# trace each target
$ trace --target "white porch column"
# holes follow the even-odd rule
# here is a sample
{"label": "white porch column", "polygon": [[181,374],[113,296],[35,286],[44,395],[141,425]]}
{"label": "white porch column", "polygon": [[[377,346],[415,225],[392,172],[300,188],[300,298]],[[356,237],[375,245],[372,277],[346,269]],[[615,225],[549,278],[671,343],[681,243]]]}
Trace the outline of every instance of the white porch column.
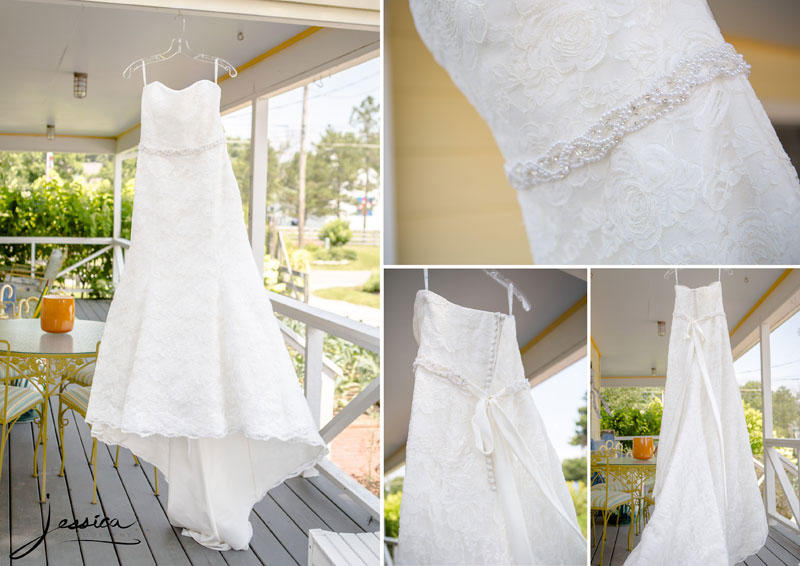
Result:
{"label": "white porch column", "polygon": [[771,461],[767,456],[767,451],[774,448],[767,446],[766,439],[773,437],[773,419],[771,383],[770,325],[763,321],[760,327],[760,349],[761,359],[763,431],[764,468],[765,478],[764,482],[765,506],[769,517],[769,513],[776,514],[775,470]]}
{"label": "white porch column", "polygon": [[124,153],[114,153],[114,174],[113,197],[113,220],[112,237],[115,241],[112,249],[112,261],[113,271],[112,280],[115,285],[119,282],[123,267],[122,253],[122,249],[116,242],[121,236],[121,201],[122,179],[122,170],[124,158]]}
{"label": "white porch column", "polygon": [[249,201],[248,233],[253,254],[259,273],[263,273],[265,249],[266,206],[267,186],[268,140],[268,98],[259,98],[252,101],[251,159],[251,187]]}

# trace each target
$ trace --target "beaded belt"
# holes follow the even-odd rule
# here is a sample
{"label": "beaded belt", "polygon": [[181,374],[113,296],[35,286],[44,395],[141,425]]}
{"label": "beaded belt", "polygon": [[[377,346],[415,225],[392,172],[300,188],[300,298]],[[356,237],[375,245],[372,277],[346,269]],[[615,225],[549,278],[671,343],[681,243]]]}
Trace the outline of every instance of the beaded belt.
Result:
{"label": "beaded belt", "polygon": [[491,489],[499,492],[500,503],[506,520],[512,553],[517,564],[533,564],[534,557],[527,531],[521,502],[517,490],[512,467],[513,456],[519,461],[534,480],[549,502],[571,527],[584,545],[585,540],[578,526],[570,517],[557,497],[548,476],[542,469],[519,431],[498,401],[530,389],[528,382],[523,380],[515,382],[492,394],[483,390],[454,370],[419,355],[413,365],[414,372],[420,367],[436,375],[444,377],[477,399],[472,424],[476,447],[486,457]]}
{"label": "beaded belt", "polygon": [[670,74],[658,78],[649,90],[630,101],[607,112],[583,134],[567,142],[559,142],[552,145],[545,154],[536,159],[511,162],[506,165],[506,173],[511,185],[518,189],[525,189],[540,183],[563,178],[573,170],[601,159],[628,134],[638,130],[659,118],[687,100],[697,87],[708,83],[720,76],[732,77],[742,74],[749,76],[750,67],[731,45],[726,43],[718,47],[707,49],[694,56],[683,59]]}
{"label": "beaded belt", "polygon": [[149,153],[168,156],[172,156],[198,154],[218,146],[226,144],[227,142],[225,137],[221,137],[208,143],[192,147],[182,148],[163,148],[148,146],[150,145],[140,143],[138,147],[139,152]]}

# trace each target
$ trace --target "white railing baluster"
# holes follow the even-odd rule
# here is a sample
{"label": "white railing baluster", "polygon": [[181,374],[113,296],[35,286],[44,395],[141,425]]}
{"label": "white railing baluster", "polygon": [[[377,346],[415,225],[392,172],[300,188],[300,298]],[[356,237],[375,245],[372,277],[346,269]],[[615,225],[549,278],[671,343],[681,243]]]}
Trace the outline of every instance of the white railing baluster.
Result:
{"label": "white railing baluster", "polygon": [[345,407],[323,427],[321,428],[320,433],[324,440],[328,443],[340,433],[344,430],[362,414],[366,412],[370,407],[379,401],[380,393],[380,380],[378,376],[372,381],[355,398],[351,399]]}
{"label": "white railing baluster", "polygon": [[771,329],[769,323],[765,322],[760,325],[760,342],[762,390],[762,407],[765,473],[764,490],[767,515],[776,514],[775,470],[770,459],[767,456],[768,446],[766,440],[773,435],[773,422],[771,376],[770,333]]}
{"label": "white railing baluster", "polygon": [[333,415],[334,387],[334,381],[323,372],[323,347],[324,331],[307,325],[306,332],[306,350],[304,380],[305,395],[317,427],[321,427],[330,421]]}

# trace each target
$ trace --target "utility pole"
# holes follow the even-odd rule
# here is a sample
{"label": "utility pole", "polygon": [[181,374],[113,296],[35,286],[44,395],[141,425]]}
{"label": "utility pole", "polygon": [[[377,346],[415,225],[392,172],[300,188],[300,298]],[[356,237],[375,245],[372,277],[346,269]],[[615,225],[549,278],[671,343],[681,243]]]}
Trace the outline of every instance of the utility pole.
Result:
{"label": "utility pole", "polygon": [[369,210],[369,172],[370,168],[369,163],[369,158],[368,154],[369,148],[365,148],[364,152],[365,164],[364,189],[364,207],[363,226],[362,231],[366,233],[367,223],[367,217]]}
{"label": "utility pole", "polygon": [[298,248],[302,248],[304,244],[303,239],[305,220],[306,167],[307,119],[308,85],[303,86],[303,99],[302,110],[301,131],[298,176],[298,197],[299,201],[298,208]]}

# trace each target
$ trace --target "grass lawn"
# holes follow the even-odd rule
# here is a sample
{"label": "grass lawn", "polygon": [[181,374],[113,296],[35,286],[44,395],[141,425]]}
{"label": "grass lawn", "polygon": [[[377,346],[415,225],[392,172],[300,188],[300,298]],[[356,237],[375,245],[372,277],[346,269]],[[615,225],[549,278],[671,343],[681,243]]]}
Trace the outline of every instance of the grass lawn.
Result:
{"label": "grass lawn", "polygon": [[344,301],[354,304],[368,306],[376,309],[380,308],[380,293],[368,293],[363,291],[358,287],[331,287],[317,290],[312,293],[321,298],[326,299]]}
{"label": "grass lawn", "polygon": [[325,265],[317,264],[312,262],[311,267],[312,270],[321,270],[325,269],[332,270],[366,270],[379,269],[380,265],[380,248],[377,246],[344,246],[345,249],[353,249],[358,255],[357,259],[346,264],[338,265]]}

